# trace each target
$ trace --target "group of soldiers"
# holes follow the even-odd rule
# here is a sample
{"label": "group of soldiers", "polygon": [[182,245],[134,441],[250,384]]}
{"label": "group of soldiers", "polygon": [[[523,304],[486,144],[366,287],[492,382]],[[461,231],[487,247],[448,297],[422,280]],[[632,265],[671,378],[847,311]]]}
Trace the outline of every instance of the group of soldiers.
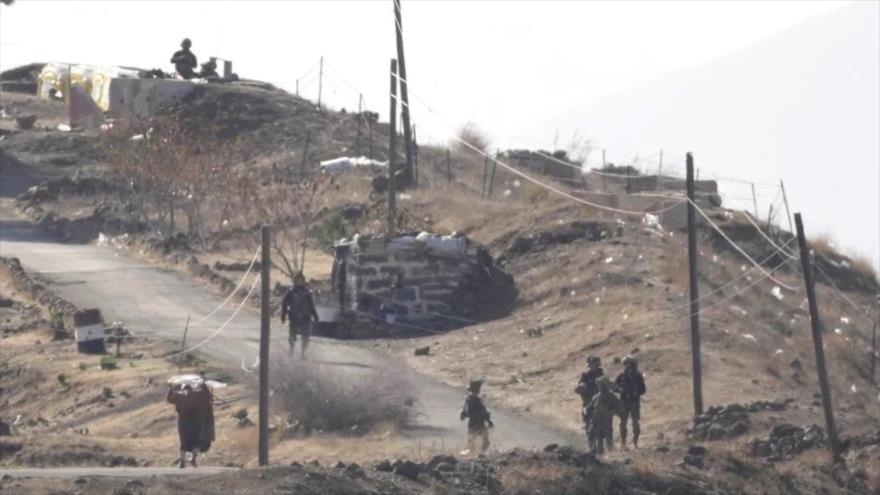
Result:
{"label": "group of soldiers", "polygon": [[[620,418],[619,425],[621,447],[627,449],[628,425],[632,424],[632,444],[637,448],[640,434],[640,401],[646,390],[644,376],[638,369],[637,358],[627,355],[622,361],[624,369],[613,381],[606,376],[599,356],[592,355],[586,358],[587,369],[580,375],[575,391],[582,398],[582,417],[590,451],[601,454],[608,450],[613,450],[613,420],[616,415]],[[303,359],[308,346],[312,323],[319,321],[311,292],[305,285],[305,278],[300,271],[294,276],[292,285],[282,298],[281,321],[289,324],[289,350],[293,354],[298,335],[301,339],[300,354]],[[460,420],[468,419],[468,433],[467,437],[468,451],[476,454],[479,443],[479,452],[483,453],[489,448],[489,428],[493,427],[490,413],[480,397],[482,380],[472,380],[468,388],[468,394],[460,414]]]}
{"label": "group of soldiers", "polygon": [[643,374],[639,372],[637,359],[632,356],[625,357],[622,361],[624,369],[613,382],[605,375],[599,356],[590,355],[587,359],[587,370],[580,376],[575,391],[582,398],[582,416],[590,451],[601,454],[608,450],[613,450],[613,418],[619,415],[620,421],[619,425],[622,449],[627,449],[627,423],[632,422],[633,446],[637,448],[640,432],[640,399],[647,392]]}

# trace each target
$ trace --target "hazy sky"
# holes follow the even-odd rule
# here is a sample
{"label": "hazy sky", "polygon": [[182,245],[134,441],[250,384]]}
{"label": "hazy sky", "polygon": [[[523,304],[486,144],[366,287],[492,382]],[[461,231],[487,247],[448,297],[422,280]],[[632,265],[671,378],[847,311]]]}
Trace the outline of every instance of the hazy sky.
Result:
{"label": "hazy sky", "polygon": [[[625,102],[631,94],[649,94],[655,85],[730,54],[738,53],[811,19],[820,19],[853,6],[847,2],[685,2],[403,1],[403,20],[414,121],[419,125],[421,141],[446,139],[462,122],[473,121],[489,133],[497,147],[552,146],[558,133],[559,146],[565,146],[574,131],[609,149],[609,156],[655,155],[658,147],[666,147],[669,164],[687,149],[717,157],[723,148],[715,141],[709,150],[691,139],[665,139],[676,134],[674,112],[664,124],[663,142],[654,135],[621,135],[619,122],[614,132],[603,124],[609,102]],[[193,38],[193,50],[202,60],[212,55],[234,60],[234,70],[243,77],[265,80],[292,91],[300,76],[303,95],[316,97],[315,65],[322,54],[325,60],[324,100],[334,107],[356,107],[358,93],[363,93],[368,106],[387,119],[388,60],[395,55],[392,2],[174,1],[18,1],[10,8],[0,7],[0,68],[4,69],[32,61],[55,61],[171,68],[168,60],[183,36]],[[827,219],[845,212],[831,210],[817,227],[833,233],[841,242],[880,262],[880,227],[842,230]],[[776,180],[789,170],[781,166],[776,174],[772,164],[748,171],[713,158],[715,173],[751,180]],[[871,148],[865,159],[874,161],[877,139],[859,134],[859,146]],[[880,213],[870,200],[865,219],[880,225]],[[874,17],[875,32],[880,21],[875,2],[864,13]],[[639,109],[629,107],[624,118],[640,120]],[[804,193],[805,219],[821,216],[810,211]],[[874,198],[880,195],[880,184],[873,183]],[[860,166],[880,168],[876,161]],[[868,119],[879,112],[869,107]]]}

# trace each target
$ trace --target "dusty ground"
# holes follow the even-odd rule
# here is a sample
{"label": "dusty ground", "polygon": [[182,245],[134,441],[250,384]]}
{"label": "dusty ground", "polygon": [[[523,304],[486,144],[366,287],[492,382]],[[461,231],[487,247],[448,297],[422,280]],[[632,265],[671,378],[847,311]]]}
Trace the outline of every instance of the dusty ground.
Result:
{"label": "dusty ground", "polygon": [[[406,193],[398,201],[405,227],[447,232],[460,231],[487,245],[516,281],[519,297],[511,313],[493,321],[464,323],[459,330],[422,338],[363,342],[364,347],[395,351],[414,368],[462,390],[470,377],[485,377],[487,397],[514,410],[532,414],[571,432],[579,432],[579,400],[572,391],[587,354],[600,354],[610,375],[621,371],[616,359],[628,354],[637,355],[649,386],[643,405],[643,451],[611,454],[610,460],[632,462],[635,467],[660,472],[674,467],[691,441],[685,434],[692,416],[685,235],[644,225],[641,218],[618,218],[553,197],[500,173],[499,183],[512,193],[487,200],[472,193],[471,169],[459,169],[462,181]],[[779,281],[795,289],[781,291],[782,300],[771,294],[776,284],[765,279],[739,256],[719,248],[706,230],[700,243],[704,396],[706,406],[770,399],[793,399],[786,410],[752,414],[748,433],[735,439],[710,442],[709,449],[734,459],[747,459],[747,444],[782,423],[823,425],[808,319],[797,258],[776,274]],[[880,429],[880,390],[868,382],[870,319],[851,308],[838,292],[820,280],[818,291],[839,430],[845,438],[865,435]],[[345,439],[323,441],[320,446],[304,441],[287,441],[274,448],[282,457],[331,459],[376,459],[405,451],[414,459],[430,455],[431,447],[393,445],[377,433],[375,438],[353,445]],[[766,466],[757,460],[754,484],[741,489],[763,494],[761,482],[797,477],[805,494],[834,489],[821,449],[814,449],[790,460]],[[256,132],[270,144],[258,162],[263,166],[293,158],[303,139],[295,117],[306,110],[286,109],[287,102],[271,111],[291,114],[280,124],[223,122],[233,134]],[[535,245],[525,251],[512,249],[516,240],[583,220],[609,222],[623,233],[597,243],[583,239]],[[365,178],[354,174],[340,176],[336,192],[323,199],[325,208],[332,209],[351,202],[367,204],[367,213],[355,228],[362,232],[382,231],[383,204],[368,202]],[[251,254],[242,239],[221,233],[209,251],[196,253],[201,263],[249,262]],[[44,137],[22,132],[9,143],[36,169],[58,172],[56,137],[49,140],[50,158],[28,155]],[[328,157],[350,151],[344,143],[352,138],[344,120],[330,120],[331,130],[319,149]],[[72,195],[43,206],[68,217],[88,213],[96,200]],[[868,478],[879,476],[877,447],[852,450],[847,457],[852,469],[866,469]],[[324,280],[329,272],[327,255],[316,250],[306,271],[310,278]],[[723,461],[710,468],[711,476],[749,477],[740,469],[732,469]],[[853,290],[845,295],[863,308],[871,304],[874,295]],[[38,347],[23,334],[15,334],[22,348]],[[428,357],[413,356],[414,347],[432,346]],[[285,132],[293,134],[290,142],[281,139]],[[253,441],[253,437],[234,440],[241,444]],[[779,493],[793,493],[780,484]],[[224,273],[233,280],[240,272]],[[670,453],[653,450],[669,447]],[[469,160],[457,160],[457,168]]]}

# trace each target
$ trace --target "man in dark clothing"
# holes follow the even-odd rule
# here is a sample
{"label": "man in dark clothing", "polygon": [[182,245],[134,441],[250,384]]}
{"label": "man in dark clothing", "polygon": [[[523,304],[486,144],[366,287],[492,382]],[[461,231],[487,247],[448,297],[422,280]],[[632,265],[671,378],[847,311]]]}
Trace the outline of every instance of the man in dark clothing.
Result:
{"label": "man in dark clothing", "polygon": [[294,275],[293,285],[287,292],[282,300],[281,321],[289,320],[289,353],[293,353],[297,334],[302,334],[301,357],[305,358],[305,354],[309,341],[311,329],[311,323],[319,321],[311,293],[305,284],[305,278],[301,271]]}
{"label": "man in dark clothing", "polygon": [[197,452],[206,452],[214,439],[213,395],[206,384],[202,383],[197,385],[184,384],[170,388],[166,399],[168,403],[174,404],[178,417],[178,429],[180,445],[180,453],[179,468],[185,467],[187,452],[191,452],[191,466],[197,467]]}
{"label": "man in dark clothing", "polygon": [[194,70],[198,65],[196,56],[190,51],[191,42],[188,38],[181,41],[181,47],[182,49],[174,53],[171,59],[171,63],[175,65],[176,72],[183,78],[188,80],[199,76]]}
{"label": "man in dark clothing", "polygon": [[601,365],[601,359],[597,356],[592,355],[587,357],[587,371],[581,374],[580,378],[576,387],[575,392],[579,394],[582,400],[582,418],[584,425],[584,429],[588,439],[588,445],[590,449],[595,448],[595,439],[591,429],[593,410],[590,405],[592,399],[598,391],[597,380],[604,375]]}
{"label": "man in dark clothing", "polygon": [[220,77],[216,71],[217,67],[216,57],[211,57],[208,62],[203,63],[201,66],[201,70],[198,76],[203,79],[208,79],[214,81],[220,80]]}
{"label": "man in dark clothing", "polygon": [[627,426],[628,418],[632,418],[633,443],[634,447],[638,448],[638,441],[640,433],[640,397],[646,393],[646,388],[643,375],[638,370],[638,364],[636,358],[629,356],[623,359],[624,371],[617,376],[615,383],[621,388],[621,405],[620,424],[621,446],[626,449]]}
{"label": "man in dark clothing", "polygon": [[468,419],[467,449],[469,454],[473,454],[476,450],[476,441],[481,439],[480,454],[484,454],[488,450],[489,444],[489,428],[494,427],[494,423],[491,420],[490,413],[479,396],[480,390],[482,384],[482,380],[472,380],[468,389],[469,393],[466,399],[462,410],[460,414],[460,420]]}

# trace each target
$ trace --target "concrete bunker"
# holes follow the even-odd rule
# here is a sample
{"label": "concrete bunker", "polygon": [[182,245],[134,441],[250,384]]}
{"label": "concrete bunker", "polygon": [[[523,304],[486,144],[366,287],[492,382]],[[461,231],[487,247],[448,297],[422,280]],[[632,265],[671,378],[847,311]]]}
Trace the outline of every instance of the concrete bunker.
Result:
{"label": "concrete bunker", "polygon": [[418,333],[427,329],[446,329],[463,326],[480,318],[492,300],[506,299],[505,295],[513,285],[512,278],[495,267],[488,249],[460,234],[444,236],[423,232],[413,232],[388,238],[357,235],[350,239],[343,239],[334,245],[334,263],[331,278],[341,311],[341,318],[350,323],[351,336],[358,336],[358,329],[363,326],[391,326],[401,333]]}

